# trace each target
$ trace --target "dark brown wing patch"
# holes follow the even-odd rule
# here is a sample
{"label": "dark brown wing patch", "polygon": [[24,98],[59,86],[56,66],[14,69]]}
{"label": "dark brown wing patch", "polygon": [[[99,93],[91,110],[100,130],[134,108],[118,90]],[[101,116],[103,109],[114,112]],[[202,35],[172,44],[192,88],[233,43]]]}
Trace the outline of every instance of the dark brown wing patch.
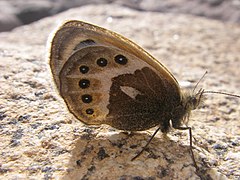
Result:
{"label": "dark brown wing patch", "polygon": [[[172,108],[177,106],[180,102],[180,94],[176,91],[175,86],[168,82],[164,77],[157,75],[154,71],[147,67],[145,67],[140,70],[136,70],[133,74],[125,74],[117,76],[112,79],[112,85],[110,89],[110,96],[108,108],[109,109],[109,113],[107,117],[107,123],[114,127],[118,129],[135,131],[148,129],[157,125],[163,125],[165,121],[169,122],[170,114]],[[136,90],[136,92],[141,92],[134,98],[130,97],[129,95],[122,91],[121,87],[126,87],[130,87]]]}

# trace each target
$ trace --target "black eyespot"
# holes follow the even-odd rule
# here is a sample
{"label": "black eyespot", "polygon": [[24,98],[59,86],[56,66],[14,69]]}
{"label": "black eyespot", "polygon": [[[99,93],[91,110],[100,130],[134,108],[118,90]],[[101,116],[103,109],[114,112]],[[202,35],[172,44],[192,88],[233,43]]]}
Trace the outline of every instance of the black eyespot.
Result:
{"label": "black eyespot", "polygon": [[86,110],[86,114],[92,115],[94,112],[95,111],[91,108],[90,108]]}
{"label": "black eyespot", "polygon": [[82,40],[81,44],[89,45],[93,45],[96,44],[94,40],[90,39],[87,39],[83,41]]}
{"label": "black eyespot", "polygon": [[83,74],[84,74],[88,73],[89,69],[89,67],[84,65],[83,65],[79,67],[80,72]]}
{"label": "black eyespot", "polygon": [[78,50],[84,47],[94,45],[96,44],[95,41],[94,41],[91,39],[87,39],[83,41],[82,41],[74,47],[74,51]]}
{"label": "black eyespot", "polygon": [[117,64],[123,65],[127,64],[128,60],[125,56],[121,55],[116,55],[118,56],[114,56],[116,57],[114,58],[116,63],[119,63]]}
{"label": "black eyespot", "polygon": [[97,65],[101,67],[105,67],[108,63],[108,61],[104,58],[99,58],[97,61]]}
{"label": "black eyespot", "polygon": [[88,94],[84,94],[86,95],[82,95],[82,98],[81,96],[83,103],[88,103],[92,102],[92,96]]}
{"label": "black eyespot", "polygon": [[87,79],[81,79],[79,82],[79,84],[80,88],[84,89],[89,87],[90,85],[90,81]]}

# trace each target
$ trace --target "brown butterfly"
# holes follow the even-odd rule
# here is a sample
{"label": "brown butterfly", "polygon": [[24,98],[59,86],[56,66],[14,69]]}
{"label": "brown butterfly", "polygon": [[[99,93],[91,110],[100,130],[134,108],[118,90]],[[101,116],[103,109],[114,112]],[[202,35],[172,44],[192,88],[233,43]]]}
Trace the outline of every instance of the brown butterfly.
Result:
{"label": "brown butterfly", "polygon": [[[128,39],[118,34],[100,27],[80,21],[72,20],[63,24],[55,33],[51,43],[50,56],[50,65],[55,83],[60,94],[66,103],[70,112],[74,114],[77,119],[86,124],[91,125],[96,125],[107,124],[118,129],[128,131],[142,131],[157,126],[159,127],[139,154],[132,159],[136,159],[144,150],[156,133],[160,130],[166,134],[169,130],[171,121],[173,128],[183,130],[189,130],[190,136],[190,148],[195,168],[197,167],[192,149],[192,139],[191,128],[186,125],[188,121],[191,111],[197,108],[202,101],[204,93],[220,93],[222,92],[216,92],[200,90],[196,93],[191,93],[181,90],[177,81],[167,68],[143,49]],[[236,94],[232,96],[239,97]],[[222,93],[228,95],[227,93]]]}

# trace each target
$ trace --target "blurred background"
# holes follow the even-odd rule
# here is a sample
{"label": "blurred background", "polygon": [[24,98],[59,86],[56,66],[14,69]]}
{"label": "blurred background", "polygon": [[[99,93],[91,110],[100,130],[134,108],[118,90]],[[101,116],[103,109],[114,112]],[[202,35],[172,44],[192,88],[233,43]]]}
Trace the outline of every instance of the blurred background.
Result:
{"label": "blurred background", "polygon": [[236,23],[240,24],[240,0],[0,0],[0,32],[9,31],[19,26],[31,23],[45,17],[53,15],[71,8],[82,6],[90,4],[119,4],[123,6],[135,9],[141,11],[151,11],[167,13],[169,12],[172,13],[190,14],[200,16],[225,22]]}

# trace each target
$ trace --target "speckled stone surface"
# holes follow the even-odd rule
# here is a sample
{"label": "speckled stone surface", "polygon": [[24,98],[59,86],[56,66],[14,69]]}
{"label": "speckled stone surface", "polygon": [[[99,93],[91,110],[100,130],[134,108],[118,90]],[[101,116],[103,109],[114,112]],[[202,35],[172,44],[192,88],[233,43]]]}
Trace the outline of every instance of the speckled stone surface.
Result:
{"label": "speckled stone surface", "polygon": [[193,128],[194,144],[194,151],[198,165],[201,169],[201,173],[196,173],[189,152],[188,132],[173,130],[165,138],[159,132],[144,153],[134,161],[130,160],[145,144],[155,129],[147,131],[130,134],[119,131],[107,126],[95,127],[87,126],[76,120],[68,111],[63,101],[58,95],[54,88],[49,69],[47,57],[47,38],[51,31],[64,19],[79,19],[94,23],[117,32],[131,39],[146,49],[170,69],[180,83],[193,87],[207,69],[208,73],[198,87],[210,90],[226,91],[232,93],[240,94],[240,53],[240,26],[222,23],[217,21],[203,19],[190,16],[144,12],[140,12],[119,6],[101,5],[99,6],[88,6],[70,10],[56,16],[47,18],[32,24],[18,28],[11,32],[0,34],[0,140],[0,179],[122,179],[238,179],[240,175],[240,129],[239,125],[240,99],[218,95],[208,95],[204,105],[199,109],[193,112],[189,125]]}

